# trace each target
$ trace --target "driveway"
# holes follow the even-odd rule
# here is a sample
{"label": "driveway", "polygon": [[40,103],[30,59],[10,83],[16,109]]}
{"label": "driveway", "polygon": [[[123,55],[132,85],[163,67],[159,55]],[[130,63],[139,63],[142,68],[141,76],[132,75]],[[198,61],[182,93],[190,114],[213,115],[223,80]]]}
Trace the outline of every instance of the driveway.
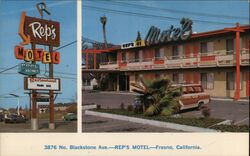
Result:
{"label": "driveway", "polygon": [[[233,120],[235,124],[241,125],[245,124],[249,125],[249,102],[241,102],[229,101],[213,100],[209,103],[208,107],[209,106],[211,110],[211,117],[215,118],[219,118],[227,120]],[[120,108],[121,103],[122,103],[126,106],[132,103],[135,96],[133,93],[129,93],[125,92],[124,93],[110,92],[97,92],[93,93],[83,92],[83,97],[82,102],[83,100],[83,105],[88,104],[97,104],[101,105],[102,108]],[[200,111],[194,110],[190,110],[180,113],[181,115],[186,116],[201,117],[202,115]]]}

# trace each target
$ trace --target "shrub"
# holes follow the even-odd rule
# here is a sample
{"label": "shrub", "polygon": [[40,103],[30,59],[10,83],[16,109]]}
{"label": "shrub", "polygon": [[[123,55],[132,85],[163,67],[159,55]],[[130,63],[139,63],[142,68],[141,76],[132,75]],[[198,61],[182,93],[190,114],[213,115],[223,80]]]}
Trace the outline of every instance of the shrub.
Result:
{"label": "shrub", "polygon": [[211,113],[210,107],[209,109],[207,106],[203,106],[202,108],[201,106],[202,115],[206,118],[210,117]]}
{"label": "shrub", "polygon": [[99,103],[97,106],[98,111],[99,110],[101,109],[101,105]]}
{"label": "shrub", "polygon": [[125,108],[124,103],[121,103],[120,108],[121,110],[125,110]]}
{"label": "shrub", "polygon": [[134,109],[132,105],[131,104],[127,106],[127,110],[131,112],[132,110],[133,112],[133,108]]}

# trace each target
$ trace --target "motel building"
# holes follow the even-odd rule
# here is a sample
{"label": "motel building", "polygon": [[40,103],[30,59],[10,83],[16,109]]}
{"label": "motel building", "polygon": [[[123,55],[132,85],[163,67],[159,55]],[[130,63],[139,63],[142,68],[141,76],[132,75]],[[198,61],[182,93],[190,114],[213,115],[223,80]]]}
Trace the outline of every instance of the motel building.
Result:
{"label": "motel building", "polygon": [[[210,94],[213,97],[233,98],[236,100],[240,98],[244,98],[249,97],[249,49],[250,25],[241,25],[237,23],[235,27],[225,28],[224,29],[198,33],[194,33],[190,30],[190,36],[185,39],[178,39],[170,41],[157,42],[161,35],[159,32],[151,34],[151,38],[147,38],[150,34],[150,32],[144,40],[137,41],[124,44],[117,46],[100,49],[94,48],[84,49],[83,54],[85,57],[85,65],[82,70],[83,74],[94,73],[105,73],[108,77],[108,90],[113,91],[132,91],[132,87],[130,83],[135,82],[139,82],[140,77],[150,80],[161,78],[168,78],[174,82],[172,83],[190,83],[201,84],[206,92]],[[94,64],[90,67],[88,58],[92,54]],[[98,55],[103,59],[96,59]]]}

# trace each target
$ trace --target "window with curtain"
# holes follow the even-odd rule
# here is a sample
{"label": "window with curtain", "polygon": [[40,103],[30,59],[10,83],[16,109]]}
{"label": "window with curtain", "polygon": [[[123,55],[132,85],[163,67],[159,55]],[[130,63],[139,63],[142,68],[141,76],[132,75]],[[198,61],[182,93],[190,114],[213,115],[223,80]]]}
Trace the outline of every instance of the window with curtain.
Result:
{"label": "window with curtain", "polygon": [[235,72],[227,72],[226,75],[226,89],[229,90],[234,90],[235,88]]}
{"label": "window with curtain", "polygon": [[208,51],[207,42],[201,42],[200,45],[200,53],[207,53]]}
{"label": "window with curtain", "polygon": [[234,46],[235,42],[234,44],[234,39],[227,39],[226,42],[226,48],[227,54],[233,54],[234,52]]}
{"label": "window with curtain", "polygon": [[201,80],[201,84],[204,89],[207,89],[207,73],[201,73],[201,77],[200,75]]}

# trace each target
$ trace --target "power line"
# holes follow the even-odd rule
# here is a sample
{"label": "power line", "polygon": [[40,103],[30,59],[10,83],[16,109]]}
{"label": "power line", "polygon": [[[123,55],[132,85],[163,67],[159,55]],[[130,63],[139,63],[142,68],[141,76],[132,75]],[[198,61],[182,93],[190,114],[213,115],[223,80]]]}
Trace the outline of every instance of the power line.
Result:
{"label": "power line", "polygon": [[18,66],[19,65],[15,65],[15,66],[8,68],[4,70],[0,71],[0,74],[4,72],[12,69]]}
{"label": "power line", "polygon": [[[195,12],[179,10],[164,8],[149,6],[145,5],[141,5],[128,3],[117,1],[112,0],[108,1],[101,1],[103,2],[107,2],[113,4],[111,5],[126,6],[136,8],[147,10],[149,9],[155,11],[161,11],[174,13],[183,14],[183,13],[186,14],[194,15],[199,16],[203,16],[207,17],[207,16],[219,18],[225,18],[234,19],[238,19],[249,20],[249,17],[244,17],[234,16],[224,15],[212,14],[199,12]],[[96,2],[100,0],[94,0],[90,2]]]}
{"label": "power line", "polygon": [[[168,16],[164,16],[148,14],[139,13],[127,11],[116,10],[103,8],[101,7],[96,7],[88,5],[83,5],[83,7],[87,9],[99,11],[103,12],[104,11],[112,13],[121,14],[131,15],[133,16],[149,18],[167,20],[165,19],[171,20],[175,20],[180,21],[180,19],[178,18]],[[211,21],[201,20],[197,20],[193,19],[193,21],[195,21],[199,23],[207,23],[221,25],[233,25],[236,23],[223,22]]]}

